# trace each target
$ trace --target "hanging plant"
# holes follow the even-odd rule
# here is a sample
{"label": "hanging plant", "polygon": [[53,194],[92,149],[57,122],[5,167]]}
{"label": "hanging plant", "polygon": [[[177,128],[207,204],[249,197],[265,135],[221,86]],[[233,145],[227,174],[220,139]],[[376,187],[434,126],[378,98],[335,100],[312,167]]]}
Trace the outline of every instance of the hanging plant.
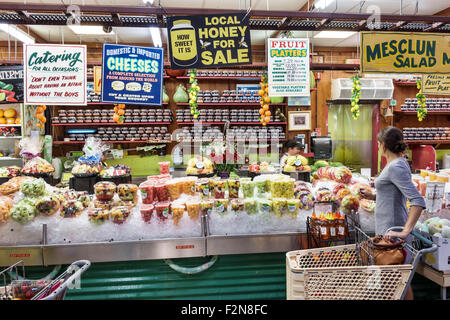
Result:
{"label": "hanging plant", "polygon": [[195,69],[191,69],[190,71],[190,75],[189,82],[191,85],[189,89],[188,88],[189,98],[189,103],[190,109],[194,119],[197,119],[200,114],[199,110],[197,109],[198,105],[197,100],[197,95],[200,88],[198,85],[198,82],[196,78],[197,74],[197,70]]}
{"label": "hanging plant", "polygon": [[263,126],[266,126],[270,121],[271,112],[269,110],[269,104],[271,101],[270,97],[268,95],[268,89],[267,76],[265,75],[261,77],[261,81],[260,84],[261,88],[258,94],[259,94],[260,98],[260,103],[261,107],[259,111],[260,115],[261,115],[260,120]]}
{"label": "hanging plant", "polygon": [[114,122],[119,123],[124,123],[124,116],[125,110],[124,112],[125,106],[125,104],[116,104],[114,108],[114,113],[113,118]]}
{"label": "hanging plant", "polygon": [[418,108],[417,109],[417,113],[418,121],[422,121],[426,116],[427,115],[426,102],[426,96],[423,94],[422,89],[422,83],[421,79],[417,79],[419,80],[416,80],[417,84],[417,87],[419,91],[416,95]]}
{"label": "hanging plant", "polygon": [[359,118],[360,112],[360,106],[359,104],[361,92],[360,83],[361,75],[355,75],[355,76],[351,78],[353,84],[351,92],[352,93],[351,102],[351,110],[353,119],[356,120]]}
{"label": "hanging plant", "polygon": [[36,124],[37,127],[42,128],[43,128],[45,123],[46,123],[46,118],[44,114],[44,111],[47,109],[45,105],[39,105],[36,109],[36,117],[38,121]]}

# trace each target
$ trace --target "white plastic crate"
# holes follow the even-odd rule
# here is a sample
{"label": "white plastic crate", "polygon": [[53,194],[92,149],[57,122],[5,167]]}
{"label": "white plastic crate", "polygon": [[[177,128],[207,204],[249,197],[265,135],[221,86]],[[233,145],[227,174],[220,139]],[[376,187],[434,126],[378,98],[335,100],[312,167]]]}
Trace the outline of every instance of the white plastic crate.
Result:
{"label": "white plastic crate", "polygon": [[425,232],[421,232],[421,234],[434,243],[439,246],[438,247],[437,251],[430,253],[425,254],[422,258],[423,262],[437,270],[442,271],[450,271],[450,238],[443,238],[435,237]]}

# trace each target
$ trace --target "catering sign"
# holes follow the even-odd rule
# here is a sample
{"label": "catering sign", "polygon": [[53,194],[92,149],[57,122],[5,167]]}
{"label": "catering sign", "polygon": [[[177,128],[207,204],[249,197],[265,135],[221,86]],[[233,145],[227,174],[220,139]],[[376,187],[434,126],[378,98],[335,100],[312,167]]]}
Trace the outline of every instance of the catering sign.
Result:
{"label": "catering sign", "polygon": [[310,90],[309,51],[309,39],[284,39],[274,38],[268,40],[268,93],[269,97],[286,96],[310,96]]}
{"label": "catering sign", "polygon": [[86,75],[86,45],[31,44],[24,45],[24,66],[25,70],[24,89],[24,100],[25,104],[75,105],[86,105],[87,100]]}
{"label": "catering sign", "polygon": [[109,44],[103,44],[102,69],[101,92],[102,102],[126,104],[153,105],[161,105],[163,92],[163,65],[164,53],[163,48],[142,47],[125,45]]}
{"label": "catering sign", "polygon": [[361,72],[398,73],[445,74],[450,74],[450,53],[449,49],[450,35],[446,34],[430,33],[380,32],[361,32]]}
{"label": "catering sign", "polygon": [[209,15],[167,17],[167,27],[171,69],[204,68],[219,67],[252,63],[251,46],[249,23],[249,16],[244,13],[239,13],[235,14]]}
{"label": "catering sign", "polygon": [[432,74],[427,74],[422,76],[422,91],[424,94],[441,95],[450,95],[450,75]]}

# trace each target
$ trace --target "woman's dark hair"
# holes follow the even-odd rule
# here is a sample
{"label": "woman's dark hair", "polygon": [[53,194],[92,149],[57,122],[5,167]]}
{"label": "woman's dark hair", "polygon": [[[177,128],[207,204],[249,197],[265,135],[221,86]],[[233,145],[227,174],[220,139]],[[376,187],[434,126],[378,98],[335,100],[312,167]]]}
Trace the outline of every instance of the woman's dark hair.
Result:
{"label": "woman's dark hair", "polygon": [[301,144],[294,140],[289,140],[287,141],[283,144],[283,148],[284,146],[285,151],[287,151],[292,148],[296,148],[301,149]]}
{"label": "woman's dark hair", "polygon": [[383,143],[388,150],[396,154],[404,152],[407,148],[402,131],[395,127],[390,126],[385,128],[379,132],[377,137],[379,141]]}

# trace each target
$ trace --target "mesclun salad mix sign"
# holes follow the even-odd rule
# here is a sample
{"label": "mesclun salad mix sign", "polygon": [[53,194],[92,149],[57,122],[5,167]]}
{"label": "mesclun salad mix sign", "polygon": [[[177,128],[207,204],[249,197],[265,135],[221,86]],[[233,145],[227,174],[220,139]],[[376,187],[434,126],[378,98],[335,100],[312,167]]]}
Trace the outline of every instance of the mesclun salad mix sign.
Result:
{"label": "mesclun salad mix sign", "polygon": [[361,72],[398,73],[444,74],[450,74],[450,52],[449,47],[450,39],[450,35],[446,34],[430,33],[375,32],[361,32]]}
{"label": "mesclun salad mix sign", "polygon": [[249,16],[244,13],[232,14],[192,16],[183,16],[167,17],[167,26],[169,46],[171,69],[204,68],[219,67],[252,63],[250,32],[249,27]]}
{"label": "mesclun salad mix sign", "polygon": [[29,45],[24,45],[24,65],[25,69],[24,92],[25,97],[24,102],[28,104],[73,105],[86,105],[87,100],[86,93],[86,45],[66,45],[44,44],[31,44]]}
{"label": "mesclun salad mix sign", "polygon": [[309,39],[282,39],[276,38],[274,39],[268,39],[268,91],[269,97],[286,96],[310,96],[309,47]]}
{"label": "mesclun salad mix sign", "polygon": [[163,85],[163,63],[164,55],[163,48],[140,47],[134,46],[110,44],[103,44],[102,72],[101,89],[102,102],[125,104],[158,105],[162,105]]}

